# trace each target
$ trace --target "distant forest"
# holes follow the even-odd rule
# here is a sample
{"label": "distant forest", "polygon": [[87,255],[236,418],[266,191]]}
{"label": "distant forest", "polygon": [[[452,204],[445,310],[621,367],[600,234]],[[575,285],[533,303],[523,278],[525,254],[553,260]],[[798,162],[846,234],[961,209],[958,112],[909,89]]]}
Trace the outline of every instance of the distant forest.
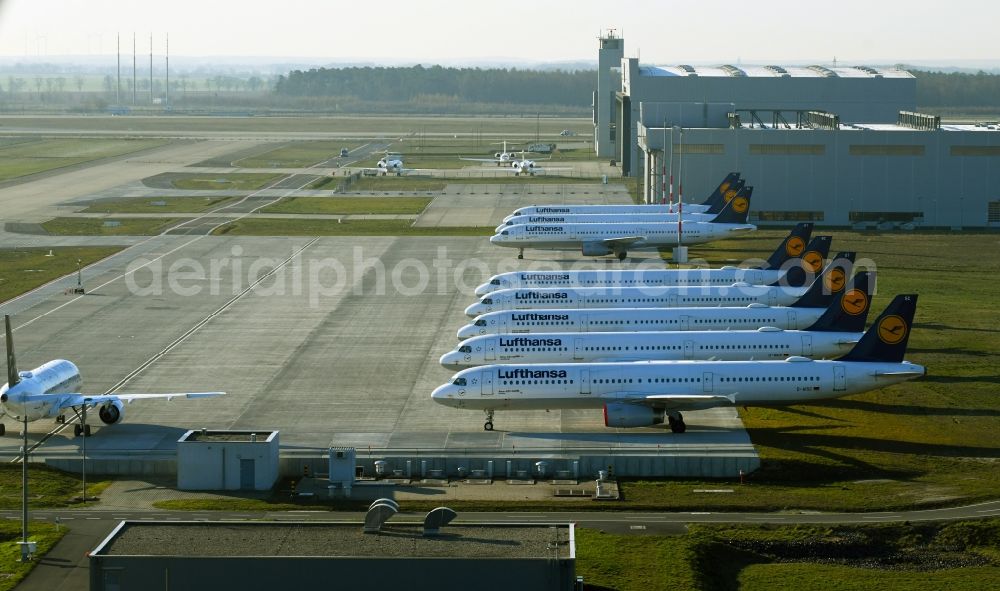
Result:
{"label": "distant forest", "polygon": [[418,65],[413,67],[358,67],[293,71],[287,76],[279,76],[275,85],[276,94],[292,97],[347,97],[376,102],[437,102],[502,103],[590,107],[592,91],[596,88],[596,71],[542,71],[514,69],[445,68],[440,66],[425,67]]}
{"label": "distant forest", "polygon": [[[434,104],[441,106],[450,103],[509,104],[587,108],[591,102],[591,93],[596,87],[596,71],[537,71],[533,70],[426,67],[418,66],[411,67],[356,67],[295,71],[277,78],[274,89],[278,96],[300,98],[336,97],[347,102]],[[917,105],[921,108],[954,110],[970,106],[975,110],[1000,108],[1000,75],[984,73],[945,73],[911,70],[917,79]]]}

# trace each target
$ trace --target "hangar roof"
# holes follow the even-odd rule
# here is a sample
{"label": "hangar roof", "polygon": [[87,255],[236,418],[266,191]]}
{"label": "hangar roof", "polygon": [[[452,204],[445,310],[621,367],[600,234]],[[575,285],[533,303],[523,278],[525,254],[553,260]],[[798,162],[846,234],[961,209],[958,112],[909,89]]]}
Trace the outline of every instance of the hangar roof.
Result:
{"label": "hangar roof", "polygon": [[787,77],[802,78],[821,78],[825,77],[848,78],[897,78],[910,79],[914,76],[906,70],[890,68],[879,68],[866,66],[830,67],[816,65],[810,66],[746,65],[734,66],[729,64],[718,66],[667,65],[655,66],[640,66],[640,75],[652,77],[734,77],[775,78]]}

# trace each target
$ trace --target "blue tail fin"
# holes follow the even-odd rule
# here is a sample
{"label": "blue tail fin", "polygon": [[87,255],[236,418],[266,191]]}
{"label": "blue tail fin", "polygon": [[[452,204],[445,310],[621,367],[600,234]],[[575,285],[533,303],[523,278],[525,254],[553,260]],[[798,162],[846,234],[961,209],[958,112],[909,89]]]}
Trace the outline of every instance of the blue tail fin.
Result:
{"label": "blue tail fin", "polygon": [[726,204],[722,210],[716,217],[711,220],[712,223],[741,224],[746,224],[748,219],[752,191],[753,187],[744,187],[730,202]]}
{"label": "blue tail fin", "polygon": [[805,247],[809,241],[813,227],[813,223],[798,223],[767,260],[767,264],[762,268],[765,270],[779,270],[786,261],[800,257],[805,251]]}
{"label": "blue tail fin", "polygon": [[738,172],[730,172],[710,195],[701,205],[710,205],[721,199],[724,194],[728,190],[739,181],[741,174]]}
{"label": "blue tail fin", "polygon": [[745,179],[739,179],[734,183],[722,194],[716,199],[711,202],[708,209],[703,213],[712,214],[718,214],[725,206],[728,203],[742,191],[746,185]]}
{"label": "blue tail fin", "polygon": [[805,330],[812,331],[835,332],[863,332],[865,327],[875,286],[875,273],[871,271],[863,271],[855,275],[839,297],[834,298],[825,312],[816,322]]}
{"label": "blue tail fin", "polygon": [[853,349],[838,360],[845,361],[880,362],[898,363],[903,361],[916,308],[917,294],[905,294],[896,296],[883,313],[879,316]]}
{"label": "blue tail fin", "polygon": [[827,308],[834,297],[843,291],[851,274],[856,253],[852,252],[840,252],[814,280],[807,291],[791,307]]}
{"label": "blue tail fin", "polygon": [[799,258],[791,259],[784,264],[787,269],[785,276],[773,285],[786,285],[792,287],[799,287],[804,286],[808,277],[820,272],[828,254],[832,240],[832,236],[815,236]]}

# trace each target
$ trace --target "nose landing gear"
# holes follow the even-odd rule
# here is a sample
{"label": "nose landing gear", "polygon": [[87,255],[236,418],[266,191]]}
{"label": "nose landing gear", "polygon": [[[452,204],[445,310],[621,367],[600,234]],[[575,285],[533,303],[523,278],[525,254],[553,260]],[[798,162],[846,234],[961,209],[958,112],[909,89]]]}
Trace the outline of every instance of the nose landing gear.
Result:
{"label": "nose landing gear", "polygon": [[493,431],[494,427],[493,423],[494,411],[492,410],[485,411],[486,415],[486,419],[484,425],[484,431]]}

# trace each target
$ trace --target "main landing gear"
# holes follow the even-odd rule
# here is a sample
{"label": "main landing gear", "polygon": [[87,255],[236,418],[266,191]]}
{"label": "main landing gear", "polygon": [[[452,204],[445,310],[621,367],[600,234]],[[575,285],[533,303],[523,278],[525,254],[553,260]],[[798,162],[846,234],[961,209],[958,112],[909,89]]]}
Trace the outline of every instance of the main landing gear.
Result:
{"label": "main landing gear", "polygon": [[4,424],[2,423],[0,423],[0,436],[4,436],[5,434],[6,428]]}
{"label": "main landing gear", "polygon": [[74,424],[74,436],[78,437],[82,435],[86,437],[91,437],[91,425],[87,424],[82,426],[79,424]]}
{"label": "main landing gear", "polygon": [[686,424],[684,423],[682,414],[678,412],[676,413],[672,413],[667,416],[669,427],[673,433],[684,433],[686,430]]}
{"label": "main landing gear", "polygon": [[486,419],[484,425],[484,431],[493,431],[494,427],[493,423],[494,411],[492,410],[485,411],[486,415]]}
{"label": "main landing gear", "polygon": [[620,251],[615,253],[615,254],[619,261],[625,261],[628,255],[627,256],[627,251]]}
{"label": "main landing gear", "polygon": [[519,249],[518,259],[523,259],[524,257],[524,249],[522,248]]}

